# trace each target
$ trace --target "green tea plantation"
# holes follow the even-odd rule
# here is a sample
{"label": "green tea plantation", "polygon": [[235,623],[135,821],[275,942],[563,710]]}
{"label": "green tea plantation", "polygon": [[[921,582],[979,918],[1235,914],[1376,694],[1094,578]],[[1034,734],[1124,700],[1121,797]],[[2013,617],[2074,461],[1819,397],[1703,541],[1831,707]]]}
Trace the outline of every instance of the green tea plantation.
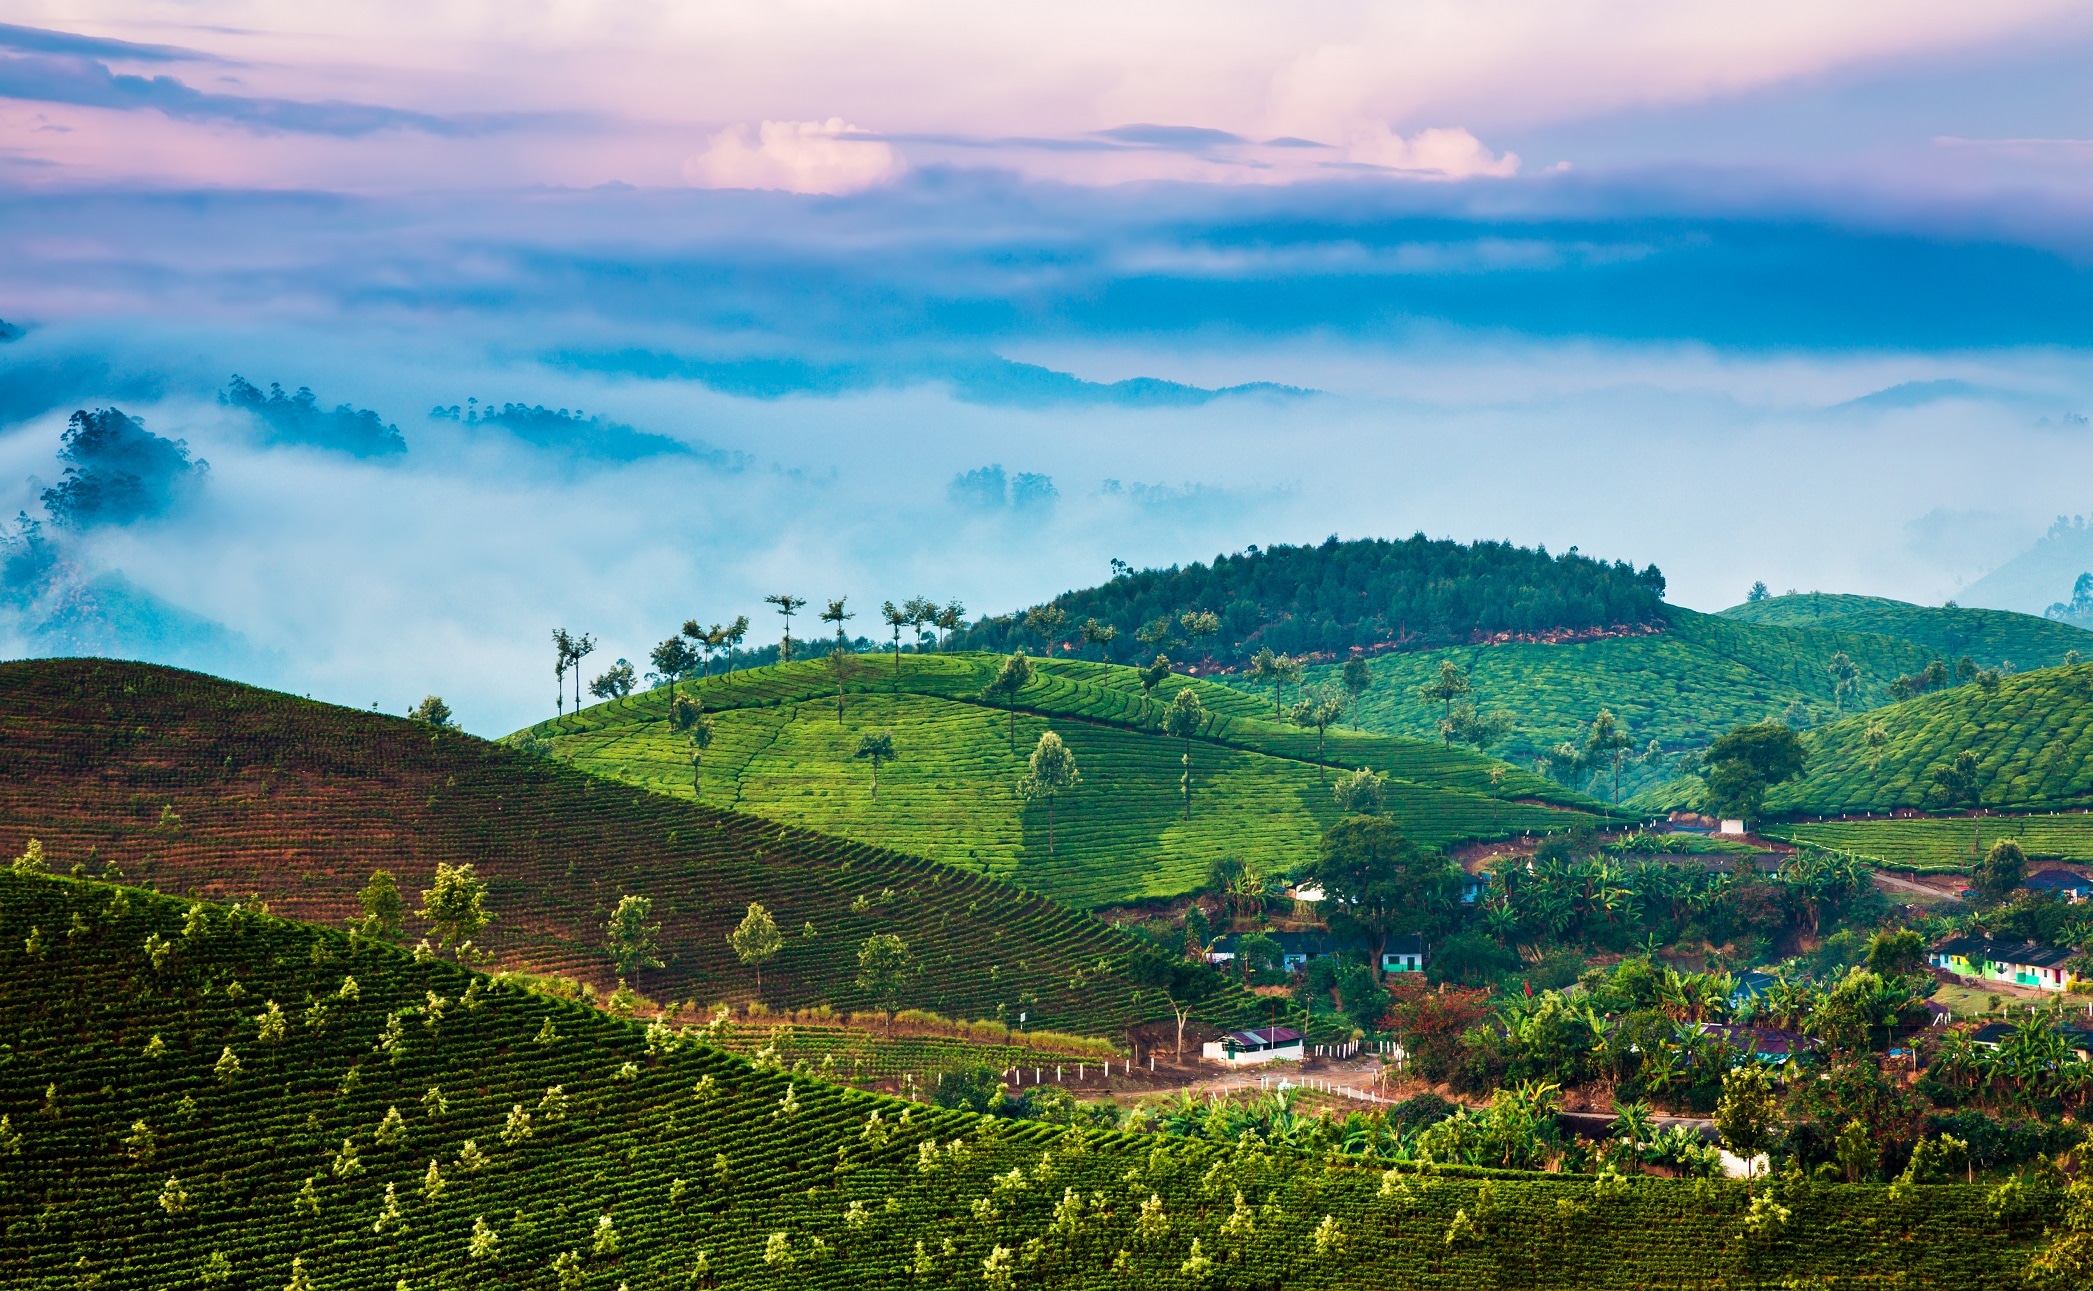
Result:
{"label": "green tea plantation", "polygon": [[850,1288],[884,1286],[1170,1288],[1772,1287],[1844,1283],[1975,1290],[2009,1285],[2056,1209],[2054,1194],[2030,1189],[2000,1205],[1981,1188],[1721,1183],[1386,1168],[1339,1153],[1312,1159],[1247,1137],[1233,1144],[1142,1139],[935,1110],[744,1062],[664,1025],[629,1024],[431,960],[257,912],[88,881],[7,874],[0,889],[0,1278],[8,1287],[105,1291],[513,1288]]}

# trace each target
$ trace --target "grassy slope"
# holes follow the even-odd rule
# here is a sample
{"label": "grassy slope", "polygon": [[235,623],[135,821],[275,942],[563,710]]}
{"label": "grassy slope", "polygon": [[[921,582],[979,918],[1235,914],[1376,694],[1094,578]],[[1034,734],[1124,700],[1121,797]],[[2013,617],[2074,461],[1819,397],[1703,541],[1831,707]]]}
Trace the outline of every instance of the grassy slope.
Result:
{"label": "grassy slope", "polygon": [[[1316,735],[1262,720],[1269,711],[1259,700],[1222,686],[1177,677],[1144,698],[1130,668],[1068,661],[1050,661],[1020,698],[1015,747],[1006,714],[977,698],[1000,657],[961,653],[869,662],[837,718],[834,684],[825,663],[799,663],[686,685],[715,716],[715,741],[704,762],[703,801],[976,869],[1082,905],[1179,894],[1203,882],[1212,860],[1230,854],[1282,872],[1312,857],[1320,831],[1337,817],[1326,768],[1315,765]],[[1333,730],[1324,755],[1334,766],[1371,765],[1391,773],[1388,808],[1413,836],[1432,845],[1562,826],[1564,813],[1507,799],[1530,796],[1568,803],[1584,801],[1526,772],[1417,741]],[[687,797],[693,792],[685,738],[668,723],[668,693],[656,690],[531,728],[576,767]],[[1048,854],[1047,808],[1017,793],[1026,755],[1049,726],[1061,734],[1078,759],[1084,782],[1055,807],[1054,853]],[[1172,694],[1195,686],[1214,710],[1203,738],[1195,741],[1192,817],[1184,820],[1178,786],[1182,745],[1155,730]],[[901,757],[881,770],[878,799],[871,797],[870,766],[851,757],[861,733],[891,730]]]}
{"label": "grassy slope", "polygon": [[[1523,643],[1382,656],[1372,660],[1375,681],[1361,703],[1362,722],[1377,730],[1423,737],[1435,733],[1441,706],[1417,698],[1417,687],[1437,677],[1442,659],[1452,658],[1468,671],[1478,708],[1507,710],[1514,716],[1514,731],[1502,750],[1521,762],[1563,740],[1582,740],[1599,708],[1611,709],[1640,747],[1653,738],[1669,749],[1701,746],[1732,726],[1779,715],[1791,702],[1802,701],[1821,719],[1837,715],[1826,664],[1842,650],[1863,669],[1859,706],[1886,703],[1892,678],[1924,667],[1933,654],[1921,646],[1876,635],[1790,627],[1749,625],[1670,607],[1670,628],[1663,634],[1557,645]],[[1336,684],[1335,666],[1311,669],[1311,683]]]}
{"label": "grassy slope", "polygon": [[1950,660],[1966,656],[1985,668],[2009,661],[2022,671],[2062,664],[2067,651],[2089,652],[2093,639],[2081,628],[2031,615],[1988,609],[1925,607],[1878,597],[1808,593],[1782,596],[1736,606],[1722,612],[1724,618],[1746,623],[1822,628],[1889,636],[1910,641]]}
{"label": "grassy slope", "polygon": [[[1808,735],[1812,753],[1808,776],[1778,788],[1768,800],[1771,811],[1833,815],[1927,806],[1933,770],[1968,749],[1978,754],[1982,806],[2002,808],[2034,808],[2084,805],[2093,787],[2093,664],[2014,674],[1990,689],[1970,683],[1826,726]],[[1880,720],[1890,739],[1878,752],[1864,743],[1867,726]]]}
{"label": "grassy slope", "polygon": [[[1894,1200],[1883,1187],[1817,1187],[1781,1197],[1792,1216],[1771,1241],[1747,1236],[1743,1185],[1643,1180],[1608,1196],[1575,1177],[1498,1177],[1444,1170],[1384,1196],[1380,1170],[1231,1145],[1147,1141],[947,1114],[748,1065],[703,1045],[652,1056],[638,1028],[510,989],[485,989],[476,1009],[462,1006],[468,974],[285,921],[205,911],[200,932],[184,936],[184,903],[90,883],[0,875],[0,1020],[10,1045],[0,1084],[12,1151],[0,1165],[0,1277],[11,1288],[124,1291],[211,1285],[215,1256],[230,1288],[282,1288],[298,1269],[315,1290],[556,1286],[555,1259],[574,1251],[581,1288],[976,1286],[998,1247],[1008,1252],[1018,1287],[1769,1287],[1797,1277],[1958,1289],[2009,1285],[2044,1215],[2007,1227],[1992,1218],[1981,1187],[1925,1187]],[[282,1041],[263,1041],[255,1020],[272,1000],[287,1006]],[[528,1139],[503,1141],[517,1106],[536,1111]],[[1473,1240],[1445,1240],[1457,1209],[1480,1221]],[[1256,1220],[1249,1234],[1222,1231],[1240,1197]],[[374,1132],[396,1107],[404,1140],[387,1147]],[[544,1092],[557,1084],[567,1100],[564,1120],[543,1115]],[[483,1259],[470,1253],[476,1221],[499,1238]],[[157,969],[144,954],[149,935],[173,944]],[[329,999],[323,1026],[303,1024],[311,998]],[[429,1161],[441,1163],[441,1193],[424,1193]],[[469,1139],[486,1160],[476,1171],[459,1163]],[[229,1081],[213,1073],[227,1049],[240,1066]],[[377,1047],[394,1018],[403,1038],[396,1051]],[[33,927],[50,932],[40,958],[27,953]],[[437,1028],[422,1011],[433,995],[446,1004]],[[1166,1222],[1135,1228],[1149,1199]],[[439,1116],[422,1101],[432,1087],[449,1101]],[[1339,1248],[1319,1251],[1314,1231],[1328,1226]],[[335,1170],[346,1139],[359,1168]],[[381,1224],[390,1190],[400,1222]],[[310,1179],[317,1211],[297,1208]],[[598,1245],[607,1216],[616,1249]],[[171,1179],[183,1204],[163,1207]],[[1187,1271],[1195,1248],[1212,1266]],[[353,974],[357,999],[337,990]]]}
{"label": "grassy slope", "polygon": [[[763,978],[770,1004],[870,1007],[854,985],[856,945],[875,931],[902,935],[927,966],[910,1004],[974,1018],[1028,1010],[1036,1026],[1108,1035],[1157,1010],[1120,976],[1132,939],[1085,914],[985,877],[620,785],[474,738],[150,665],[77,660],[0,665],[0,855],[12,856],[40,837],[57,867],[112,863],[169,891],[264,895],[287,914],[335,924],[356,910],[355,895],[375,867],[392,868],[411,904],[439,861],[476,863],[488,881],[495,922],[485,940],[506,963],[611,984],[602,923],[625,892],[653,897],[667,964],[638,983],[651,996],[704,1001],[747,996],[751,978],[724,941],[750,901],[765,901],[789,937]],[[1211,1010],[1215,1020],[1234,1019],[1249,1001],[1234,995]],[[181,818],[177,829],[159,826],[164,807]]]}

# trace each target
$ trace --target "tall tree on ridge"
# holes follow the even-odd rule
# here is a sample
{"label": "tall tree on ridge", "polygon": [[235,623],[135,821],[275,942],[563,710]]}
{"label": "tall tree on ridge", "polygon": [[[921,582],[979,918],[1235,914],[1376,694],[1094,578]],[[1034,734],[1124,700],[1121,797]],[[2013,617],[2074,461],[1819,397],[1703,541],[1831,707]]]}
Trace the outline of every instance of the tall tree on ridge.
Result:
{"label": "tall tree on ridge", "polygon": [[1047,654],[1051,656],[1060,634],[1068,619],[1067,611],[1059,606],[1049,603],[1027,611],[1024,622],[1027,629],[1040,637]]}
{"label": "tall tree on ridge", "polygon": [[1333,695],[1321,694],[1299,699],[1288,712],[1297,725],[1316,729],[1318,736],[1318,756],[1319,782],[1327,783],[1324,755],[1326,731],[1329,724],[1337,720],[1343,710],[1343,703]]}
{"label": "tall tree on ridge", "polygon": [[845,693],[848,682],[856,678],[863,665],[855,654],[846,649],[839,648],[830,651],[826,657],[828,665],[838,687],[837,700],[837,717],[839,725],[843,723],[845,706]]}
{"label": "tall tree on ridge", "polygon": [[566,672],[575,662],[573,637],[563,628],[555,628],[551,634],[556,651],[556,689],[558,712],[564,714],[565,686]]}
{"label": "tall tree on ridge", "polygon": [[1086,647],[1096,643],[1100,648],[1099,662],[1104,662],[1107,658],[1109,644],[1118,636],[1118,630],[1115,626],[1100,623],[1095,617],[1086,619],[1079,629],[1082,640]]}
{"label": "tall tree on ridge", "polygon": [[848,649],[848,640],[844,626],[845,622],[856,616],[846,610],[847,596],[828,600],[827,607],[819,616],[822,621],[834,624],[838,649]]}
{"label": "tall tree on ridge", "polygon": [[925,624],[934,625],[939,611],[937,603],[929,598],[919,596],[908,599],[903,608],[908,617],[909,624],[914,627],[917,637],[917,650],[921,653],[921,639]]}
{"label": "tall tree on ridge", "polygon": [[720,632],[720,638],[728,648],[729,658],[729,675],[730,682],[735,672],[735,650],[745,637],[750,628],[750,622],[746,615],[738,616]]}
{"label": "tall tree on ridge", "polygon": [[702,802],[702,759],[714,737],[715,727],[713,716],[699,710],[690,723],[688,749],[693,772],[693,792],[695,800]]}
{"label": "tall tree on ridge", "polygon": [[577,713],[581,709],[582,660],[596,648],[596,643],[592,636],[585,633],[574,639],[572,645],[572,654],[574,666],[575,696]]}
{"label": "tall tree on ridge", "polygon": [[1252,658],[1250,665],[1250,676],[1259,683],[1270,682],[1274,687],[1274,714],[1276,719],[1280,712],[1280,672],[1278,664],[1279,657],[1268,647],[1261,647]]}
{"label": "tall tree on ridge", "polygon": [[893,667],[897,678],[899,673],[899,637],[901,628],[911,622],[906,607],[898,607],[890,600],[882,603],[882,617],[892,632]]}
{"label": "tall tree on ridge", "polygon": [[679,694],[677,686],[681,678],[696,667],[699,661],[696,654],[680,634],[666,639],[651,650],[650,660],[656,672],[669,682],[671,703]]}
{"label": "tall tree on ridge", "polygon": [[721,629],[715,624],[709,632],[695,619],[688,619],[682,626],[681,635],[691,641],[694,649],[703,651],[703,676],[709,680],[712,655],[718,643],[717,636]]}
{"label": "tall tree on ridge", "polygon": [[779,663],[790,662],[792,657],[792,640],[790,634],[791,617],[806,604],[805,599],[786,594],[777,594],[764,597],[764,601],[775,606],[783,619],[784,630],[780,645]]}
{"label": "tall tree on ridge", "polygon": [[949,648],[950,636],[964,625],[965,606],[956,599],[949,602],[938,611],[935,621],[937,627],[943,634],[939,647],[941,653]]}

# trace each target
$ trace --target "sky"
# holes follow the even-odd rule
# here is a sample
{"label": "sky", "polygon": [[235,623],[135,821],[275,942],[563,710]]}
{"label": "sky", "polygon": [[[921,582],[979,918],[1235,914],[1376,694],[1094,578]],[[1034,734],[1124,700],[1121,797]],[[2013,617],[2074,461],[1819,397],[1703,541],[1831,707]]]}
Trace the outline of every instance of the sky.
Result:
{"label": "sky", "polygon": [[[0,0],[0,508],[0,658],[89,651],[158,659],[388,712],[441,693],[473,731],[497,736],[550,712],[553,627],[594,634],[597,666],[645,652],[686,620],[754,619],[753,641],[778,635],[765,594],[847,598],[871,634],[880,601],[922,594],[1000,613],[1109,577],[1111,559],[1158,566],[1324,535],[1509,539],[1662,567],[1675,603],[1712,611],[1768,585],[2041,610],[2093,561],[2087,527],[2053,522],[2093,510],[2093,97],[2083,90],[2093,16],[2067,3],[1765,3],[1052,4],[271,3]],[[955,483],[996,467],[1001,492]]]}

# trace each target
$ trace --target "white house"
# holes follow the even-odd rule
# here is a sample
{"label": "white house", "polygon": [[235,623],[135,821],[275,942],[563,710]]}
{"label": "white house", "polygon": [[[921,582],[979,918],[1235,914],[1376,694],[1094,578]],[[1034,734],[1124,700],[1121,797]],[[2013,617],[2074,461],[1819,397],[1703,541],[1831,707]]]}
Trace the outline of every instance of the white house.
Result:
{"label": "white house", "polygon": [[1382,954],[1380,967],[1384,973],[1407,972],[1422,972],[1425,964],[1425,951],[1422,937],[1418,934],[1409,934],[1390,940]]}
{"label": "white house", "polygon": [[1229,1033],[1220,1040],[1205,1043],[1202,1050],[1204,1057],[1232,1066],[1256,1065],[1278,1061],[1301,1061],[1304,1056],[1304,1042],[1302,1034],[1289,1028],[1273,1026]]}

